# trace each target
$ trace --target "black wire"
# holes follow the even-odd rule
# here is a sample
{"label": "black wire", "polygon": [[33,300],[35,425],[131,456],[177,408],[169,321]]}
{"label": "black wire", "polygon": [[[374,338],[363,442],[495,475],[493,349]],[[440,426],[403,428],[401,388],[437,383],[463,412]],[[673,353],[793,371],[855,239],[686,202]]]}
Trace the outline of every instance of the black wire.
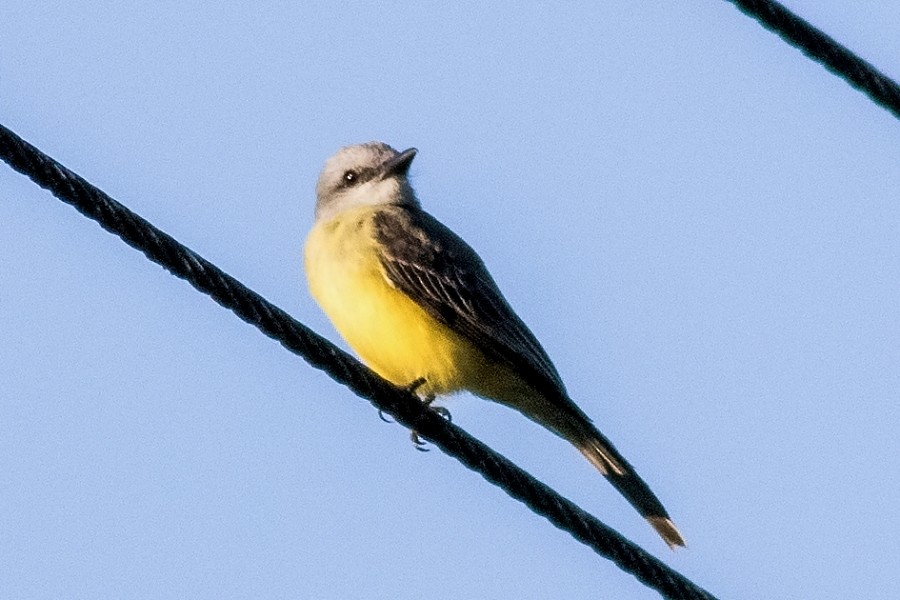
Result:
{"label": "black wire", "polygon": [[873,66],[827,35],[780,4],[771,0],[729,0],[743,12],[755,18],[764,26],[778,34],[784,40],[802,50],[808,57],[821,63],[828,69],[867,95],[875,102],[892,113],[896,117],[900,118],[900,85],[881,73]]}
{"label": "black wire", "polygon": [[[415,396],[390,385],[352,358],[266,300],[72,172],[0,125],[0,154],[8,164],[128,243],[175,275],[182,278],[260,330],[375,405],[446,452],[600,554],[667,598],[716,600],[714,597],[509,461],[421,404]],[[778,3],[770,0],[727,0],[860,90],[895,116],[900,118],[900,87],[867,62]]]}
{"label": "black wire", "polygon": [[482,443],[424,406],[414,395],[391,385],[350,356],[203,258],[122,205],[0,124],[0,155],[10,166],[122,239],[157,263],[211,297],[217,302],[329,375],[440,448],[544,517],[667,598],[685,600],[716,600],[711,595]]}

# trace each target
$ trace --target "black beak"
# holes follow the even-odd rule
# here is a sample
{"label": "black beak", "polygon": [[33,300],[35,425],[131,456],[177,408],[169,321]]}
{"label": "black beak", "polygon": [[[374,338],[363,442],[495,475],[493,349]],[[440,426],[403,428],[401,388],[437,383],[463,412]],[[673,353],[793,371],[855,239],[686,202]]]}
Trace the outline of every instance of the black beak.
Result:
{"label": "black beak", "polygon": [[410,168],[411,163],[417,152],[417,148],[410,148],[385,162],[382,167],[384,178],[396,175],[405,176]]}

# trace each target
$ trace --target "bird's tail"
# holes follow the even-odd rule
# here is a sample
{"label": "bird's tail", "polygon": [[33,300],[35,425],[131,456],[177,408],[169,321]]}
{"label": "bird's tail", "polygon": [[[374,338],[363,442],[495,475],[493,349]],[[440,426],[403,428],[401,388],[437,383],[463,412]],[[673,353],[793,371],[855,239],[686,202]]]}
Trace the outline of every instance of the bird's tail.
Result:
{"label": "bird's tail", "polygon": [[542,393],[526,384],[516,376],[510,375],[504,387],[475,392],[486,398],[497,400],[514,408],[530,419],[552,431],[575,446],[609,481],[651,525],[671,548],[686,545],[683,538],[659,500],[647,485],[614,446],[592,423],[590,419],[565,393],[561,387]]}
{"label": "bird's tail", "polygon": [[671,548],[685,545],[684,539],[670,518],[667,512],[650,488],[638,475],[633,468],[621,455],[607,438],[602,434],[585,418],[578,436],[571,440],[579,450],[637,510],[651,525]]}

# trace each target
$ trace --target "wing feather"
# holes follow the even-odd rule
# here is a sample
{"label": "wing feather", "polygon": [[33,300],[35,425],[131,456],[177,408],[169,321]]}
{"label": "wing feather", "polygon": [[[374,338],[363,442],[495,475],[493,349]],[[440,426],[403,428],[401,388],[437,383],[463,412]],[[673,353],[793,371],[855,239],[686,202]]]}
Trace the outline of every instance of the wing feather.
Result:
{"label": "wing feather", "polygon": [[436,319],[476,344],[489,356],[510,366],[532,386],[551,400],[559,402],[568,409],[575,408],[567,396],[559,374],[548,356],[534,335],[511,308],[476,252],[452,231],[424,211],[398,207],[390,207],[377,212],[374,217],[375,233],[382,251],[381,262],[391,284],[414,300]]}
{"label": "wing feather", "polygon": [[658,531],[670,546],[684,545],[684,541],[656,496],[606,437],[595,428],[588,417],[569,399],[558,373],[540,343],[508,304],[478,255],[459,237],[424,211],[392,206],[378,211],[374,216],[375,232],[382,252],[380,259],[389,282],[420,305],[433,317],[475,344],[491,358],[511,366],[525,381],[546,399],[571,417],[571,432],[558,432],[571,441]]}

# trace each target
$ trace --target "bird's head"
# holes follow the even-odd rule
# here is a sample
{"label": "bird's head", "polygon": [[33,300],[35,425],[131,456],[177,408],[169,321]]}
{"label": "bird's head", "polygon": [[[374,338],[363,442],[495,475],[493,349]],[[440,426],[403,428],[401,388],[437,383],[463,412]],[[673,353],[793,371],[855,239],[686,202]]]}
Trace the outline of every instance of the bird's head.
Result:
{"label": "bird's head", "polygon": [[407,176],[411,163],[417,152],[414,147],[400,152],[381,141],[344,147],[327,160],[320,174],[316,188],[317,198],[315,214],[317,220],[328,219],[347,209],[363,206],[418,204]]}

